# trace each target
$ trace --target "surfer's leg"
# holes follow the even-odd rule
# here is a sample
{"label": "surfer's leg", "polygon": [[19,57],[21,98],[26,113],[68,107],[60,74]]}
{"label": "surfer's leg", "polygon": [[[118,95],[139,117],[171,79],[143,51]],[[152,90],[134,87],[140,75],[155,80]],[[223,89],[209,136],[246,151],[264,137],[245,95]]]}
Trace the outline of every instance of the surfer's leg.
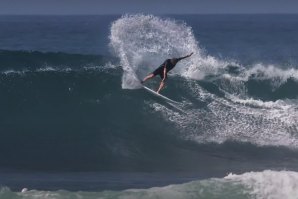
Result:
{"label": "surfer's leg", "polygon": [[159,67],[150,74],[144,78],[141,82],[142,84],[149,79],[150,79],[156,76],[157,75],[162,75],[163,71],[163,68],[165,67],[161,66]]}
{"label": "surfer's leg", "polygon": [[164,77],[163,73],[161,73],[160,76],[162,80],[158,89],[157,92],[158,93],[164,88],[166,79],[167,79],[167,74],[165,78]]}
{"label": "surfer's leg", "polygon": [[160,91],[164,86],[164,81],[161,81],[160,85],[157,91],[155,92],[159,93]]}
{"label": "surfer's leg", "polygon": [[164,88],[166,79],[167,79],[167,73],[165,78],[164,79],[164,74],[162,73],[158,74],[160,75],[160,77],[162,80],[158,89],[157,92],[158,93]]}
{"label": "surfer's leg", "polygon": [[149,79],[153,78],[155,76],[152,72],[152,74],[150,74],[144,78],[141,82],[142,84]]}
{"label": "surfer's leg", "polygon": [[159,67],[146,77],[143,79],[144,80],[140,82],[142,83],[146,82],[145,81],[154,77],[157,75],[161,75],[163,71],[163,66],[161,66]]}

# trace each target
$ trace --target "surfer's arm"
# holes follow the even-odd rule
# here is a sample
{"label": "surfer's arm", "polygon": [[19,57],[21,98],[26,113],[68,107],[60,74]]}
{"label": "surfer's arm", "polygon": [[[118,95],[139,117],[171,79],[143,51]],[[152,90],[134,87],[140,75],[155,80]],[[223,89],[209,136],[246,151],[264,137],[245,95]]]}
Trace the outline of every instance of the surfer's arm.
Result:
{"label": "surfer's arm", "polygon": [[178,62],[179,61],[186,58],[190,57],[193,53],[194,52],[190,53],[190,54],[183,57],[177,58]]}

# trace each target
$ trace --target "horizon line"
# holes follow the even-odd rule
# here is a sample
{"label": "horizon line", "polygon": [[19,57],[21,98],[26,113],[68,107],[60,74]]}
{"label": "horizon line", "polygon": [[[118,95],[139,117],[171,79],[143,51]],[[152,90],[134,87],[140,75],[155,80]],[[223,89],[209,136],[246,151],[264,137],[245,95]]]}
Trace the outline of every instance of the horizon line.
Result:
{"label": "horizon line", "polygon": [[102,16],[128,15],[140,14],[149,15],[298,15],[298,12],[288,13],[279,12],[265,13],[260,12],[252,13],[156,13],[138,12],[129,12],[125,13],[108,13],[102,14],[90,13],[92,14],[82,13],[67,14],[53,13],[51,14],[47,13],[43,13],[25,14],[26,13],[20,14],[4,13],[0,13],[0,16]]}

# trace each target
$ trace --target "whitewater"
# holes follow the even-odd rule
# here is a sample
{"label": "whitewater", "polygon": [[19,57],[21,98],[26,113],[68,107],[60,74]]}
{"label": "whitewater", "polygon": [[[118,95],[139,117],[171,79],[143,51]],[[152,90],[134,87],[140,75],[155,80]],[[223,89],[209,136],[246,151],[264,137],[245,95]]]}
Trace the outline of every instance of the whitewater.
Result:
{"label": "whitewater", "polygon": [[[183,130],[182,137],[200,142],[214,142],[221,143],[228,140],[247,142],[263,146],[268,145],[297,147],[297,127],[298,116],[296,99],[263,100],[260,96],[256,97],[249,95],[248,86],[251,80],[257,83],[268,82],[271,90],[275,90],[286,84],[288,80],[293,80],[297,86],[298,70],[293,68],[287,69],[281,69],[273,65],[268,66],[260,64],[253,65],[248,68],[229,60],[220,60],[208,55],[199,47],[199,43],[195,38],[191,28],[184,23],[169,19],[163,19],[149,15],[126,15],[114,22],[111,29],[110,43],[119,59],[123,69],[122,88],[127,89],[134,89],[140,87],[139,79],[151,72],[166,58],[177,57],[184,55],[190,52],[194,52],[193,56],[176,67],[171,75],[183,78],[183,89],[187,91],[190,99],[184,98],[180,108],[188,112],[185,116],[158,103],[151,103],[151,107],[162,114],[165,120],[169,120]],[[197,80],[201,80],[211,84],[216,84],[219,90],[215,94],[202,87]],[[200,101],[207,102],[206,109],[198,109],[197,105]],[[227,70],[232,66],[238,71],[235,75]],[[178,88],[175,92],[182,93]],[[168,87],[172,87],[170,82]],[[210,125],[216,123],[216,126]]]}
{"label": "whitewater", "polygon": [[24,198],[34,198],[38,199],[45,198],[53,198],[57,199],[72,198],[115,198],[124,199],[128,198],[133,199],[142,198],[146,199],[159,198],[163,199],[172,198],[178,199],[199,198],[228,198],[233,199],[246,198],[250,198],[265,199],[263,198],[277,199],[282,198],[293,199],[297,198],[298,190],[298,172],[283,171],[279,172],[268,170],[261,172],[250,172],[239,175],[233,174],[229,174],[223,178],[214,178],[190,182],[177,185],[171,185],[163,187],[155,187],[148,189],[131,189],[120,191],[87,192],[52,191],[53,192],[47,191],[29,190],[25,188],[20,192],[13,192],[6,188],[0,189],[0,197],[3,198],[8,197],[13,199]]}

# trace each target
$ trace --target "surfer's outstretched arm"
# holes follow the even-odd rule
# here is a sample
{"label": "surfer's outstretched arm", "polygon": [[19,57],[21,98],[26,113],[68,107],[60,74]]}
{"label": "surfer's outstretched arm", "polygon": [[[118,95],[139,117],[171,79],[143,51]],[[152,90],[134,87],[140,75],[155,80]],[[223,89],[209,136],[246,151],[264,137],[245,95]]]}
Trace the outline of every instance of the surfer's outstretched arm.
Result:
{"label": "surfer's outstretched arm", "polygon": [[166,66],[166,64],[163,71],[164,75],[163,73],[163,78],[157,91],[158,94],[160,91],[164,86],[164,84],[166,77],[167,73]]}
{"label": "surfer's outstretched arm", "polygon": [[190,54],[183,57],[177,58],[178,62],[179,61],[186,58],[190,57],[193,53],[194,52],[190,53]]}

